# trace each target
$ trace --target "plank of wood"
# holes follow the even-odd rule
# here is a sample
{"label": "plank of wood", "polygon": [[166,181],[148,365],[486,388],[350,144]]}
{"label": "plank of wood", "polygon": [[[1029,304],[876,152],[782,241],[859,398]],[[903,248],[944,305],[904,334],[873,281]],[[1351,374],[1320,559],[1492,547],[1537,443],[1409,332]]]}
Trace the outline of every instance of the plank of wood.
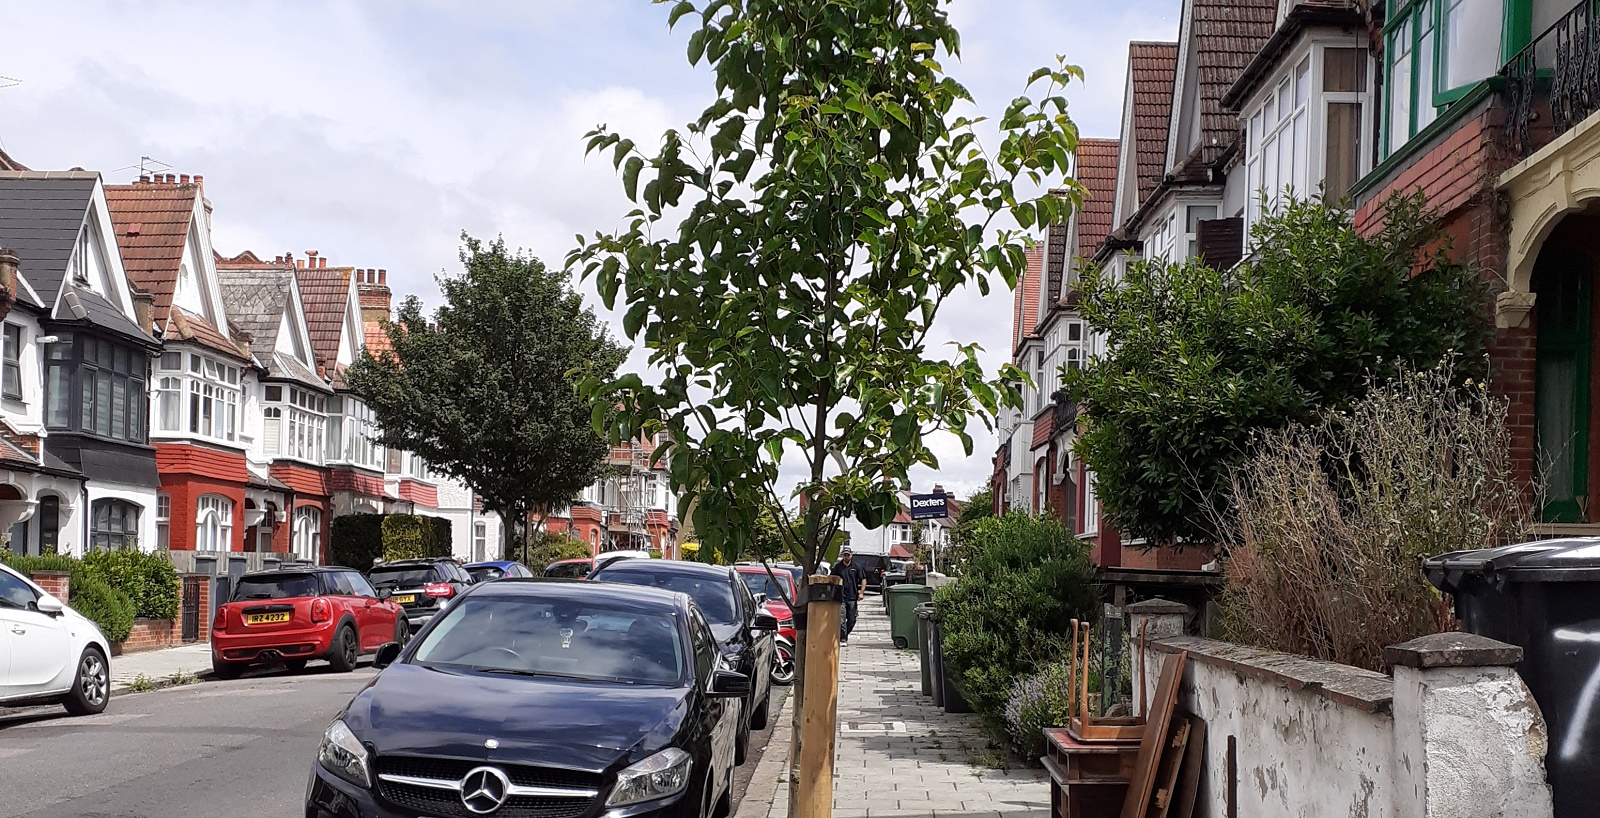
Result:
{"label": "plank of wood", "polygon": [[1170,814],[1171,818],[1192,818],[1195,810],[1205,757],[1204,745],[1206,733],[1206,721],[1192,714],[1187,715],[1191,727],[1188,746],[1185,753],[1182,772],[1178,785],[1174,809]]}
{"label": "plank of wood", "polygon": [[1163,751],[1168,739],[1183,670],[1187,659],[1186,651],[1167,655],[1163,664],[1157,690],[1148,713],[1145,732],[1141,740],[1133,776],[1121,812],[1121,818],[1144,818],[1151,802],[1156,783],[1156,775]]}
{"label": "plank of wood", "polygon": [[[799,772],[794,815],[798,818],[828,818],[832,813],[837,700],[838,695],[840,603],[820,600],[821,593],[812,592],[810,596],[806,643],[805,707],[800,728],[802,740],[799,753]],[[842,583],[838,576],[810,577],[810,585]]]}
{"label": "plank of wood", "polygon": [[1146,818],[1166,818],[1174,800],[1177,782],[1179,778],[1190,735],[1191,726],[1189,721],[1181,715],[1174,720],[1171,740],[1164,746],[1157,776],[1157,783]]}

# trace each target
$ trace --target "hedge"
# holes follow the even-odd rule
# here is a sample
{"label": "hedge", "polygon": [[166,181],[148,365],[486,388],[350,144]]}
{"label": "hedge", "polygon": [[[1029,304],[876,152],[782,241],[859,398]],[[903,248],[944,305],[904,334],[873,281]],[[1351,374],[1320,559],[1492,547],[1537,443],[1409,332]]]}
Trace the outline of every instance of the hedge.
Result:
{"label": "hedge", "polygon": [[[68,605],[95,623],[109,642],[122,642],[128,637],[139,610],[132,597],[118,587],[116,576],[147,575],[143,570],[115,571],[110,581],[99,574],[111,561],[98,559],[93,563],[61,555],[25,556],[0,549],[0,560],[24,575],[42,572],[69,572]],[[142,565],[151,560],[167,561],[163,554],[138,554],[139,559],[126,559],[119,564],[126,566]],[[149,590],[148,597],[154,605],[166,605],[155,590]],[[179,591],[175,587],[171,607],[174,616],[178,605],[176,595]],[[176,580],[175,570],[171,576]]]}
{"label": "hedge", "polygon": [[176,619],[180,608],[182,584],[175,568],[165,553],[148,553],[130,551],[102,551],[89,553],[81,560],[84,569],[113,588],[127,595],[134,602],[136,616],[158,619]]}
{"label": "hedge", "polygon": [[330,555],[332,563],[365,571],[373,565],[375,560],[383,556],[383,522],[386,515],[376,514],[352,514],[333,518],[330,542]]}

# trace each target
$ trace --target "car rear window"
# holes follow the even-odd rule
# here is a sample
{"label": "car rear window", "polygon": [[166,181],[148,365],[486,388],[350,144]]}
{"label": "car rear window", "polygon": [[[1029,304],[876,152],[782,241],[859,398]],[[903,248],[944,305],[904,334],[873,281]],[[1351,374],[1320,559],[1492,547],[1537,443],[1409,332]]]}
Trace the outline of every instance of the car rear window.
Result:
{"label": "car rear window", "polygon": [[603,581],[655,587],[687,594],[701,610],[708,621],[717,624],[737,623],[738,618],[732,584],[725,578],[635,569],[631,570],[604,570],[595,577]]}
{"label": "car rear window", "polygon": [[322,592],[317,575],[310,573],[249,576],[241,578],[231,598],[235,601],[293,598],[319,596]]}
{"label": "car rear window", "polygon": [[545,572],[545,577],[558,578],[581,578],[587,576],[591,569],[591,564],[586,561],[569,563],[558,563],[548,566]]}
{"label": "car rear window", "polygon": [[486,566],[467,569],[475,581],[487,581],[502,578],[506,576],[506,572],[499,567],[491,566]]}
{"label": "car rear window", "polygon": [[369,578],[375,588],[400,588],[417,587],[440,581],[433,565],[416,566],[375,567],[369,573]]}
{"label": "car rear window", "polygon": [[791,583],[792,577],[784,569],[774,569],[774,574],[777,578],[776,582],[764,570],[758,573],[753,571],[747,572],[741,570],[740,575],[745,584],[753,594],[763,594],[770,600],[783,601],[787,599],[793,600],[793,587]]}

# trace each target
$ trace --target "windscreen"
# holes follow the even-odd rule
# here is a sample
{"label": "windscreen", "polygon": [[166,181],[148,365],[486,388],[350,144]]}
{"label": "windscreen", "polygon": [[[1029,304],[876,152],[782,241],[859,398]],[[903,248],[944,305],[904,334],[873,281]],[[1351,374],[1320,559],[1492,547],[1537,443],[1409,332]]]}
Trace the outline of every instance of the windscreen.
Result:
{"label": "windscreen", "polygon": [[372,568],[368,576],[375,588],[405,588],[422,586],[438,581],[432,566],[407,566],[381,567]]}
{"label": "windscreen", "polygon": [[602,571],[596,578],[603,581],[655,587],[687,594],[700,609],[708,622],[715,624],[738,624],[732,585],[723,578],[644,570],[623,570],[619,571]]}
{"label": "windscreen", "polygon": [[587,561],[560,563],[553,564],[547,567],[544,573],[545,577],[558,578],[581,578],[587,576],[591,569],[591,564]]}
{"label": "windscreen", "polygon": [[781,602],[793,599],[792,586],[786,581],[790,576],[787,571],[780,569],[775,569],[776,583],[773,578],[764,572],[760,573],[752,572],[740,572],[741,579],[753,594],[764,594],[767,599]]}
{"label": "windscreen", "polygon": [[234,601],[312,597],[321,595],[321,587],[316,574],[297,573],[291,574],[248,576],[241,578],[233,594]]}
{"label": "windscreen", "polygon": [[684,662],[678,625],[671,614],[576,600],[539,600],[529,597],[466,597],[449,610],[418,647],[412,662],[430,667],[635,684],[675,684],[682,678]]}
{"label": "windscreen", "polygon": [[475,581],[482,582],[502,578],[507,575],[504,570],[498,567],[492,566],[484,566],[467,569]]}

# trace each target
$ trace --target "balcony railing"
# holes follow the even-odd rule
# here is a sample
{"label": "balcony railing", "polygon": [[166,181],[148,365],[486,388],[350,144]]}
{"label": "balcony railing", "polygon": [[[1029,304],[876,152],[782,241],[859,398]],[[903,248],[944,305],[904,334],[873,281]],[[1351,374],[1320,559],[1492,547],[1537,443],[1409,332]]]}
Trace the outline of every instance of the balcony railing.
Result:
{"label": "balcony railing", "polygon": [[1058,433],[1064,430],[1073,428],[1076,424],[1079,408],[1077,403],[1070,400],[1065,391],[1058,391],[1052,394],[1052,402],[1054,427]]}
{"label": "balcony railing", "polygon": [[1573,9],[1540,34],[1504,66],[1501,73],[1505,80],[1509,108],[1506,126],[1508,139],[1520,156],[1527,156],[1537,149],[1532,125],[1543,112],[1536,108],[1540,90],[1548,86],[1549,127],[1539,129],[1540,144],[1546,144],[1600,109],[1600,0],[1582,0]]}

